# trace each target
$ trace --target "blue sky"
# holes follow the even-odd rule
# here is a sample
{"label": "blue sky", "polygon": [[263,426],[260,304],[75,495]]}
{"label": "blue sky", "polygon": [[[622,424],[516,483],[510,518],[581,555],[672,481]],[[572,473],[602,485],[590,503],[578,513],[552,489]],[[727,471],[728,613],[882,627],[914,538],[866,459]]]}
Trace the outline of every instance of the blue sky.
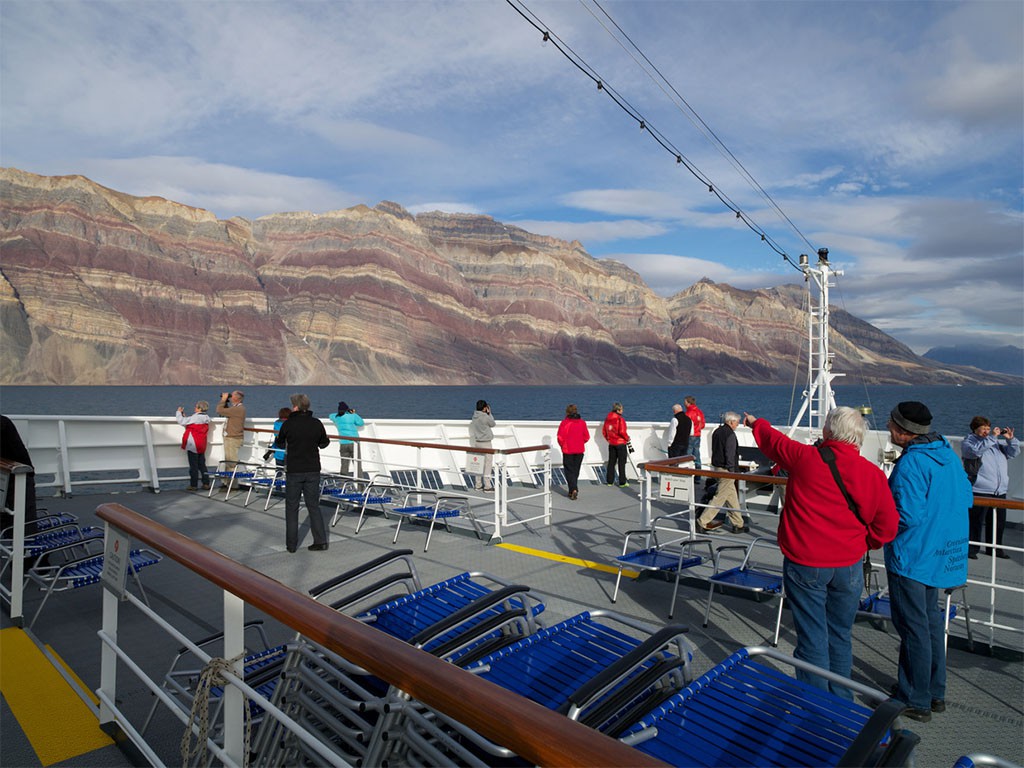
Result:
{"label": "blue sky", "polygon": [[[638,271],[657,293],[668,296],[705,277],[746,289],[800,281],[801,276],[745,227],[504,0],[369,2],[188,2],[3,0],[0,4],[0,164],[47,175],[79,174],[132,195],[157,195],[210,210],[222,218],[296,210],[325,211],[392,199],[415,213],[430,210],[481,213],[534,232],[580,241],[593,257],[618,259]],[[827,246],[834,264],[845,270],[832,300],[922,352],[936,345],[979,343],[1024,345],[1024,5],[1020,2],[629,2],[525,2],[526,7],[793,257]],[[695,126],[665,82],[690,105],[796,226],[786,224]],[[611,20],[665,77],[661,85]]]}

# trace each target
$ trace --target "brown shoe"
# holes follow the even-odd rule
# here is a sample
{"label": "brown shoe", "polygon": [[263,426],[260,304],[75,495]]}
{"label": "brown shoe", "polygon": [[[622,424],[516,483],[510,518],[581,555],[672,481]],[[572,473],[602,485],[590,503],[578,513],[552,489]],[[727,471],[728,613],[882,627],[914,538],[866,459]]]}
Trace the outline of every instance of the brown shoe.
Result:
{"label": "brown shoe", "polygon": [[724,523],[717,521],[712,521],[705,525],[701,524],[698,519],[696,526],[699,532],[704,533],[710,533],[721,527]]}

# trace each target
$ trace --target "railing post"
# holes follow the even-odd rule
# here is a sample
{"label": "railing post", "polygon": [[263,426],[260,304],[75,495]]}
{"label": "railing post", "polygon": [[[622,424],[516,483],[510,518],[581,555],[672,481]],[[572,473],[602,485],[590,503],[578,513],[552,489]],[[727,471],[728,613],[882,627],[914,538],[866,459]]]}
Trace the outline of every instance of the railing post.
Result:
{"label": "railing post", "polygon": [[[110,642],[101,642],[101,661],[99,698],[100,702],[99,715],[99,723],[101,727],[115,722],[115,713],[107,702],[116,702],[117,655],[113,647],[118,641],[118,619],[120,598],[104,584],[103,588],[102,625],[103,634]],[[106,527],[106,536],[112,534],[109,522]]]}
{"label": "railing post", "polygon": [[14,497],[12,547],[11,604],[11,620],[17,626],[23,626],[24,568],[25,510],[27,479],[27,474],[19,472],[10,474],[8,482],[13,479],[15,492]]}
{"label": "railing post", "polygon": [[58,444],[59,466],[60,472],[63,482],[63,492],[66,497],[70,498],[72,494],[72,487],[70,473],[66,425],[65,421],[62,419],[58,421]]}
{"label": "railing post", "polygon": [[500,542],[502,538],[502,525],[506,521],[507,503],[503,456],[499,454],[494,454],[492,467],[492,482],[494,490],[494,532],[491,540]]}
{"label": "railing post", "polygon": [[649,528],[651,520],[651,502],[653,493],[652,484],[653,473],[649,472],[647,468],[646,463],[642,463],[639,468],[641,483],[641,516],[640,523],[642,528]]}
{"label": "railing post", "polygon": [[[246,703],[241,690],[234,686],[225,686],[224,699],[224,749],[236,765],[243,765],[246,747],[245,740],[245,711]],[[225,590],[224,594],[224,659],[228,660],[235,659],[232,665],[234,674],[239,677],[244,677],[244,666],[242,657],[244,653],[244,611],[245,605],[242,599]]]}
{"label": "railing post", "polygon": [[152,427],[151,423],[147,420],[143,424],[144,435],[145,455],[148,464],[147,468],[144,463],[144,470],[148,469],[149,477],[144,479],[150,480],[150,486],[154,493],[159,493],[160,489],[154,445]]}
{"label": "railing post", "polygon": [[551,489],[552,467],[551,454],[550,450],[544,451],[544,476],[543,483],[544,495],[545,525],[551,525],[552,494]]}

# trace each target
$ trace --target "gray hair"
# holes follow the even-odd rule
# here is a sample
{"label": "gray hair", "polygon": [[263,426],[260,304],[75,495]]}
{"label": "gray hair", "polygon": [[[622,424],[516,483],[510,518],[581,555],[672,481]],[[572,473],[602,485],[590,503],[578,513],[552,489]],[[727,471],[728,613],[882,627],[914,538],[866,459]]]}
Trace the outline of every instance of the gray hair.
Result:
{"label": "gray hair", "polygon": [[859,448],[863,442],[866,428],[864,419],[859,411],[851,407],[842,406],[831,409],[826,417],[823,429],[823,436],[828,439],[851,444]]}
{"label": "gray hair", "polygon": [[290,396],[290,401],[293,407],[294,408],[300,411],[310,411],[310,401],[307,395],[303,393],[295,393]]}
{"label": "gray hair", "polygon": [[736,412],[728,411],[723,414],[723,423],[728,424],[734,422],[740,422],[741,418]]}

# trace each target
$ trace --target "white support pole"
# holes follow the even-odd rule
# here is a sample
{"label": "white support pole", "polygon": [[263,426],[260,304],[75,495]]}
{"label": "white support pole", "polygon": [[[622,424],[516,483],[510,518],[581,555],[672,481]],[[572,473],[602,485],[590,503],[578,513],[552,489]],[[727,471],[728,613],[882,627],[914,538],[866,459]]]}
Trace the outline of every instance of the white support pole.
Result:
{"label": "white support pole", "polygon": [[72,496],[72,489],[70,473],[68,446],[66,423],[63,419],[58,421],[58,436],[59,444],[58,448],[60,468],[64,489],[64,495],[69,498]]}
{"label": "white support pole", "polygon": [[13,479],[14,485],[13,533],[11,554],[12,558],[11,593],[11,620],[17,626],[23,626],[24,572],[24,560],[27,472],[14,472],[9,480]]}
{"label": "white support pole", "polygon": [[551,487],[552,471],[552,463],[550,450],[544,451],[544,464],[543,481],[544,497],[545,525],[551,525],[552,501]]}
{"label": "white support pole", "polygon": [[[100,726],[116,722],[116,712],[107,702],[117,702],[116,684],[117,672],[117,654],[113,647],[118,641],[118,629],[119,597],[104,584],[103,589],[102,616],[103,635],[110,641],[101,643],[101,656],[100,687],[97,693],[100,701],[99,722]],[[107,535],[110,531],[108,524]]]}
{"label": "white support pole", "polygon": [[642,528],[649,528],[651,520],[651,508],[653,493],[653,484],[652,475],[644,465],[640,471],[641,497],[640,501],[641,509],[641,516],[640,523]]}
{"label": "white support pole", "polygon": [[143,469],[148,471],[148,477],[144,476],[143,480],[149,480],[150,486],[154,493],[159,493],[160,489],[159,484],[159,476],[157,468],[154,445],[152,426],[148,420],[143,423],[146,464]]}
{"label": "white support pole", "polygon": [[[224,686],[224,749],[236,765],[243,765],[245,752],[245,723],[244,712],[247,705],[241,690],[235,686]],[[244,601],[231,593],[224,590],[224,659],[236,659],[233,665],[234,674],[240,678],[244,678],[244,665],[242,659],[244,651]]]}

